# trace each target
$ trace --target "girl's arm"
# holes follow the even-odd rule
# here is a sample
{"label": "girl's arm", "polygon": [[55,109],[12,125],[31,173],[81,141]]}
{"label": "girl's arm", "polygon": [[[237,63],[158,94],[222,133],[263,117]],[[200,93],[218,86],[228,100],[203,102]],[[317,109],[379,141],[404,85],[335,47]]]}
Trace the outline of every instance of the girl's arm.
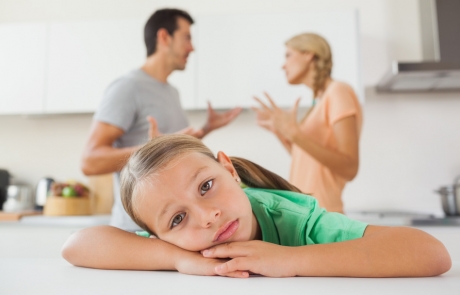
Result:
{"label": "girl's arm", "polygon": [[205,257],[229,257],[233,259],[217,267],[216,271],[220,276],[236,270],[245,271],[242,276],[248,276],[248,272],[258,273],[267,276],[283,277],[288,276],[332,276],[355,277],[412,277],[435,276],[447,272],[451,266],[451,259],[446,249],[442,243],[425,232],[416,229],[404,227],[386,227],[368,226],[363,237],[358,239],[343,242],[295,247],[286,247],[259,241],[239,242],[219,245],[203,252]]}
{"label": "girl's arm", "polygon": [[[154,239],[142,237],[136,235],[111,226],[98,226],[81,230],[71,235],[62,248],[62,256],[70,263],[76,266],[92,268],[105,269],[144,270],[177,270],[183,273],[199,275],[215,275],[214,268],[222,263],[222,260],[205,258],[200,254],[196,252],[192,252],[182,249],[159,239]],[[241,276],[239,272],[230,272],[230,276]]]}

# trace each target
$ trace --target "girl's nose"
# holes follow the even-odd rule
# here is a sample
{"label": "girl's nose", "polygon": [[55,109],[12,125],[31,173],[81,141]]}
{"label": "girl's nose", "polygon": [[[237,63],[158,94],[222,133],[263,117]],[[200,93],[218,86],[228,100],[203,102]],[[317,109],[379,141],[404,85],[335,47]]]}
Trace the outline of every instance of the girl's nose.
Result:
{"label": "girl's nose", "polygon": [[204,212],[202,220],[202,226],[206,228],[209,228],[220,216],[221,215],[221,211],[215,208],[211,209],[210,209],[206,212]]}

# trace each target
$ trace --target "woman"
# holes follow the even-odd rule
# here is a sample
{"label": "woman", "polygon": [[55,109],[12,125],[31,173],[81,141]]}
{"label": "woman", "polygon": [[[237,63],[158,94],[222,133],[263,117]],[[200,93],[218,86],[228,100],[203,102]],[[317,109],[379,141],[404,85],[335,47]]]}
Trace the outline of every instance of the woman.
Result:
{"label": "woman", "polygon": [[291,111],[284,111],[277,107],[269,95],[265,94],[270,105],[265,104],[259,98],[255,97],[262,107],[253,109],[257,112],[257,120],[258,124],[274,133],[290,153],[292,158],[290,182],[304,192],[311,194],[318,199],[320,206],[325,208],[329,211],[343,213],[342,191],[346,183],[354,178],[358,172],[359,160],[359,137],[362,125],[362,111],[356,95],[352,88],[345,83],[331,79],[332,61],[331,50],[326,40],[317,34],[305,33],[294,37],[286,42],[286,61],[283,67],[286,73],[287,80],[291,84],[303,84],[312,89],[314,98],[312,107],[301,121],[297,121],[297,111],[299,99]]}

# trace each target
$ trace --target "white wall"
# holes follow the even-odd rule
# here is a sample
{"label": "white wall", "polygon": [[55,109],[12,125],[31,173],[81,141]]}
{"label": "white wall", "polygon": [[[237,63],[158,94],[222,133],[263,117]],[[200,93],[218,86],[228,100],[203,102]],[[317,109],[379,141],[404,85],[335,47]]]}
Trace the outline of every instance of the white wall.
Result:
{"label": "white wall", "polygon": [[[439,199],[432,191],[440,185],[449,184],[456,174],[460,174],[460,115],[460,93],[396,95],[378,95],[368,88],[364,110],[364,125],[361,143],[361,166],[358,176],[346,189],[344,196],[347,210],[365,210],[393,209],[410,211],[441,212]],[[151,1],[131,0],[66,1],[62,0],[1,0],[0,5],[0,22],[37,22],[63,20],[147,18],[155,9],[162,7],[181,7],[193,13],[258,12],[289,12],[303,10],[356,8],[360,11],[362,71],[364,85],[373,87],[389,67],[390,61],[396,59],[409,61],[420,60],[422,56],[417,0],[330,0],[234,1],[198,0]],[[83,179],[79,166],[79,160],[91,122],[91,115],[68,115],[64,116],[36,117],[6,116],[0,117],[0,167],[9,169],[18,180],[34,184],[41,176],[50,175],[63,180],[69,178]],[[231,154],[247,157],[286,177],[289,173],[289,156],[273,136],[255,126],[253,113],[245,111],[237,121],[219,132],[210,135],[205,141],[215,151],[222,149]],[[198,127],[205,121],[205,112],[189,112],[191,124]]]}

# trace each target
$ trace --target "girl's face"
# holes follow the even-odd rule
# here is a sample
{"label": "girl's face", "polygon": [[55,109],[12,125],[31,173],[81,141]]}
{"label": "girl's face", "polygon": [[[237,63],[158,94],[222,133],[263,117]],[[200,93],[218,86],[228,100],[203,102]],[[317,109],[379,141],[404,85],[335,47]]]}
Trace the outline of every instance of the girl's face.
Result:
{"label": "girl's face", "polygon": [[286,74],[287,79],[290,84],[299,84],[304,83],[307,77],[309,71],[310,65],[314,56],[312,53],[305,52],[301,52],[290,47],[286,47],[286,56],[285,54],[286,59],[283,68]]}
{"label": "girl's face", "polygon": [[141,187],[136,206],[140,218],[160,239],[190,251],[199,251],[226,242],[254,240],[258,234],[258,224],[252,212],[250,202],[238,182],[239,178],[229,158],[220,151],[218,155],[218,162],[211,158],[200,153],[193,152],[174,160],[158,173],[151,176],[145,186]]}

